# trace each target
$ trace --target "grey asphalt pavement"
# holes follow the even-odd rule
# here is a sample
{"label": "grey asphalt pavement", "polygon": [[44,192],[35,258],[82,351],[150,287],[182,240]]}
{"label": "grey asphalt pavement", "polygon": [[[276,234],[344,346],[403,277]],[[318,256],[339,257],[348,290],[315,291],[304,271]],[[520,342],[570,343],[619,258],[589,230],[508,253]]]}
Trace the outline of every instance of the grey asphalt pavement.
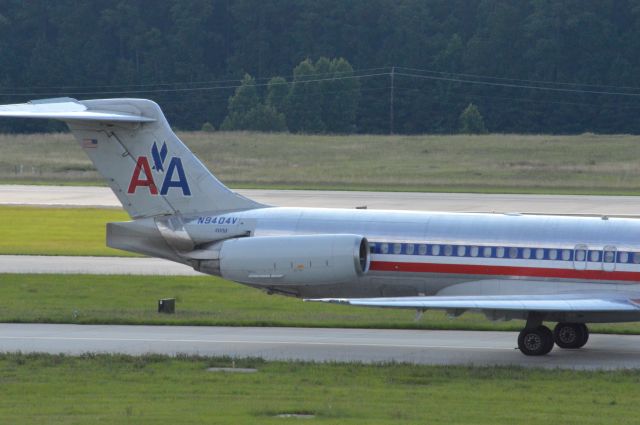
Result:
{"label": "grey asphalt pavement", "polygon": [[640,336],[592,335],[586,348],[574,351],[556,348],[547,356],[528,358],[515,349],[517,333],[508,332],[434,331],[354,329],[330,329],[242,327],[136,326],[30,324],[0,324],[0,352],[36,352],[78,354],[85,353],[122,353],[134,355],[153,353],[171,355],[182,354],[241,357],[259,357],[269,360],[333,361],[374,363],[383,362],[402,362],[437,365],[474,365],[478,366],[509,365],[532,367],[582,369],[587,370],[602,369],[640,368]]}
{"label": "grey asphalt pavement", "polygon": [[[389,209],[431,211],[472,212],[518,212],[525,213],[640,216],[640,197],[628,196],[529,195],[494,194],[383,192],[325,191],[297,190],[257,190],[245,189],[236,191],[243,195],[269,205],[282,206],[352,208],[366,206],[371,209]],[[0,185],[0,204],[9,205],[28,205],[82,207],[108,207],[119,208],[120,204],[111,190],[105,187],[37,186],[15,185]]]}

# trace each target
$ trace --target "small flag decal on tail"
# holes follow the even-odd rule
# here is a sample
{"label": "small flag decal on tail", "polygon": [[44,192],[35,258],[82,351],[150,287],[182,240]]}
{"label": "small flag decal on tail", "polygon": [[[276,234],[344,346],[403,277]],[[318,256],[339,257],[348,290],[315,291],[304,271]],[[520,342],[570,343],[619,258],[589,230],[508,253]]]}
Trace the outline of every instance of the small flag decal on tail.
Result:
{"label": "small flag decal on tail", "polygon": [[82,147],[85,148],[97,148],[98,144],[98,143],[97,139],[83,139],[82,142]]}

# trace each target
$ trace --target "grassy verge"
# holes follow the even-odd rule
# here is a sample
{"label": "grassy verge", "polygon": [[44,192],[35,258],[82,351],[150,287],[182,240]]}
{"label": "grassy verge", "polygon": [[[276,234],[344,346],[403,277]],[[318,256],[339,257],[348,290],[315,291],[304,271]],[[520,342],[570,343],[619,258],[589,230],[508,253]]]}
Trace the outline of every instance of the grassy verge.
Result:
{"label": "grassy verge", "polygon": [[124,211],[115,209],[66,208],[9,207],[0,205],[0,254],[51,255],[127,256],[133,255],[127,252],[108,248],[105,244],[105,224],[110,221],[125,221],[130,219]]}
{"label": "grassy verge", "polygon": [[[214,277],[104,276],[92,275],[36,275],[0,274],[0,297],[3,301],[3,307],[0,311],[0,322],[102,324],[208,325],[243,326],[343,327],[350,328],[441,329],[502,330],[519,331],[522,327],[522,321],[490,322],[481,315],[468,313],[457,319],[450,319],[441,312],[429,311],[417,322],[413,311],[353,307],[304,302],[298,299],[266,294],[260,291]],[[591,325],[593,332],[640,334],[640,323],[620,324]],[[157,314],[157,299],[173,297],[177,299],[177,313],[173,315]]]}
{"label": "grassy verge", "polygon": [[71,424],[173,423],[180,424],[255,424],[289,423],[297,419],[277,417],[282,414],[303,414],[316,416],[308,422],[331,424],[425,424],[534,424],[547,423],[578,424],[637,424],[636,389],[640,376],[639,371],[596,372],[529,370],[518,368],[435,367],[398,364],[387,365],[323,364],[292,362],[266,362],[259,360],[237,360],[236,367],[256,367],[258,372],[248,374],[207,372],[206,368],[213,366],[231,366],[229,359],[209,358],[169,358],[157,356],[130,357],[126,356],[94,355],[75,357],[40,355],[2,354],[0,358],[0,381],[2,385],[0,415],[6,423],[19,424],[66,423]]}
{"label": "grassy verge", "polygon": [[[640,144],[637,136],[587,134],[571,136],[525,135],[486,135],[482,136],[454,135],[387,136],[379,135],[326,136],[229,132],[208,133],[183,131],[180,136],[185,142],[222,181],[234,187],[310,189],[437,191],[523,193],[638,194],[640,186]],[[75,183],[95,184],[103,182],[70,134],[38,134],[34,135],[0,135],[0,182]]]}

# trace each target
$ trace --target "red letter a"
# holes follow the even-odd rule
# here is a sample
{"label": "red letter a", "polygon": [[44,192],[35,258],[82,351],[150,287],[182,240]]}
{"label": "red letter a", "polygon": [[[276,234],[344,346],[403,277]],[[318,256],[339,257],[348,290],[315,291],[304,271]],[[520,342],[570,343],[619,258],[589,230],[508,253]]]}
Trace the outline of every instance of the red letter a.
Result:
{"label": "red letter a", "polygon": [[[136,189],[140,186],[149,188],[150,194],[157,195],[158,191],[153,179],[148,161],[146,157],[140,156],[137,161],[137,163],[132,176],[128,190],[128,193],[131,194],[135,193]],[[140,172],[144,172],[145,178],[140,180]]]}

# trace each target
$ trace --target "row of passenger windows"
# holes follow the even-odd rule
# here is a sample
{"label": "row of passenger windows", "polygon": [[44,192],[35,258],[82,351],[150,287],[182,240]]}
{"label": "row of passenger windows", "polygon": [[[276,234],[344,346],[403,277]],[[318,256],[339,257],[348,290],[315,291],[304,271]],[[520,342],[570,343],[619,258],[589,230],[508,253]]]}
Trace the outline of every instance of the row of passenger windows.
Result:
{"label": "row of passenger windows", "polygon": [[602,250],[539,248],[517,247],[501,247],[456,245],[397,243],[383,243],[370,243],[371,253],[378,254],[449,256],[524,259],[552,260],[575,261],[583,261],[613,263],[631,263],[640,264],[640,252],[617,252],[612,250],[600,251]]}

